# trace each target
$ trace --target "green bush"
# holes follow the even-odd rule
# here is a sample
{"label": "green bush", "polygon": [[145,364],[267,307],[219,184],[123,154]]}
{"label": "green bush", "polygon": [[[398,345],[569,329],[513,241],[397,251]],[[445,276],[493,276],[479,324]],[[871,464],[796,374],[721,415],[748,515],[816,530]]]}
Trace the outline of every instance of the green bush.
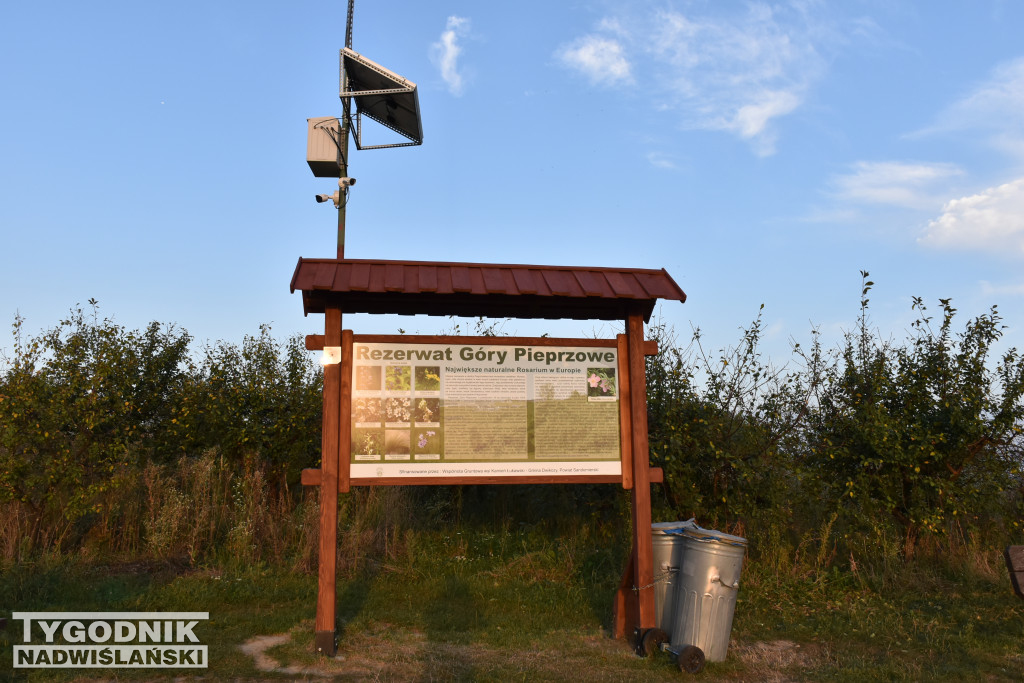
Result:
{"label": "green bush", "polygon": [[762,332],[761,314],[744,332],[739,346],[721,351],[718,358],[711,358],[702,347],[700,330],[696,330],[688,347],[680,349],[670,331],[660,324],[653,327],[650,335],[658,341],[659,354],[647,360],[649,434],[652,463],[665,470],[663,514],[682,518],[697,517],[702,524],[739,531],[752,524],[773,524],[772,519],[793,517],[793,493],[799,478],[799,459],[794,457],[816,379],[799,373],[781,371],[763,361],[758,346]]}
{"label": "green bush", "polygon": [[904,538],[903,551],[911,555],[920,537],[946,534],[954,527],[980,528],[992,524],[1019,525],[1021,473],[1021,426],[1024,415],[1024,360],[1014,348],[992,360],[992,348],[1003,334],[996,308],[968,323],[960,334],[952,332],[956,310],[948,300],[940,300],[942,319],[935,329],[922,301],[914,298],[913,308],[921,313],[912,326],[910,339],[902,345],[880,340],[869,325],[867,296],[873,284],[864,272],[861,312],[856,332],[848,334],[838,363],[829,370],[826,386],[808,425],[809,448],[805,458],[813,494],[835,506],[852,531],[863,531],[887,520]]}
{"label": "green bush", "polygon": [[75,544],[98,521],[116,513],[118,499],[132,483],[126,473],[137,472],[145,457],[143,447],[162,448],[169,436],[171,408],[189,370],[187,333],[153,323],[144,331],[129,331],[107,319],[99,319],[95,307],[90,317],[79,307],[54,328],[33,339],[24,339],[20,317],[14,324],[15,349],[0,384],[0,502],[17,502],[26,512],[28,543],[60,546]]}
{"label": "green bush", "polygon": [[89,313],[78,307],[55,327],[28,339],[22,318],[15,319],[13,351],[0,372],[0,501],[6,520],[2,528],[4,556],[10,558],[40,551],[67,552],[92,544],[105,551],[134,552],[168,545],[196,556],[195,544],[169,540],[165,530],[146,521],[168,514],[176,502],[205,505],[188,499],[180,485],[155,497],[152,482],[156,470],[172,468],[191,481],[192,461],[216,452],[219,470],[248,479],[261,477],[275,500],[297,484],[300,469],[315,464],[319,459],[322,374],[296,337],[280,345],[265,325],[258,336],[245,338],[241,347],[222,342],[205,346],[199,359],[192,356],[188,332],[153,322],[143,331],[129,330],[99,315],[95,300]]}
{"label": "green bush", "polygon": [[882,339],[869,322],[867,297],[874,284],[864,272],[858,326],[834,353],[822,349],[816,333],[810,349],[794,348],[799,369],[781,372],[762,360],[758,347],[762,329],[760,316],[743,332],[740,344],[713,359],[702,349],[699,329],[684,349],[664,326],[653,325],[650,335],[659,341],[659,353],[647,363],[651,460],[666,471],[658,515],[671,518],[697,517],[699,522],[736,531],[751,530],[775,549],[801,550],[819,566],[844,547],[863,546],[864,539],[900,538],[899,553],[909,558],[924,539],[934,546],[944,537],[1019,532],[1022,507],[1022,425],[1024,421],[1024,358],[1013,348],[993,358],[1003,329],[996,309],[967,323],[962,333],[954,333],[955,310],[949,300],[940,300],[942,318],[935,326],[921,299],[915,298],[912,309],[920,313],[904,343]]}
{"label": "green bush", "polygon": [[[750,537],[752,554],[790,571],[821,570],[841,562],[853,570],[875,555],[883,572],[924,548],[994,546],[1021,532],[1024,404],[1024,359],[1014,348],[996,355],[1003,328],[996,308],[956,331],[951,301],[940,300],[940,319],[931,317],[920,298],[912,303],[918,315],[905,341],[884,340],[869,322],[868,295],[874,285],[863,272],[859,323],[836,350],[823,349],[815,331],[809,348],[795,346],[793,361],[780,369],[761,356],[761,313],[732,348],[708,354],[698,329],[684,347],[664,324],[648,328],[660,351],[647,361],[650,459],[665,472],[665,483],[653,489],[655,519],[687,519]],[[298,485],[300,469],[319,463],[322,374],[298,336],[279,343],[267,325],[238,345],[222,341],[193,349],[188,332],[156,323],[131,331],[98,314],[94,300],[90,312],[77,308],[55,327],[29,339],[22,319],[15,319],[13,352],[0,367],[0,558],[11,560],[43,553],[99,553],[201,562],[287,563],[309,569],[317,532],[315,493]],[[403,487],[386,492],[359,491],[341,500],[339,566],[360,567],[369,551],[390,562],[414,544],[416,531],[437,524],[477,527],[525,525],[554,535],[588,533],[587,528],[628,528],[627,497],[614,485]],[[497,334],[500,328],[477,321],[477,333]]]}
{"label": "green bush", "polygon": [[236,468],[244,467],[247,455],[255,455],[278,476],[289,476],[294,484],[301,468],[311,466],[319,461],[322,402],[322,372],[305,350],[303,339],[295,336],[283,344],[273,339],[269,326],[263,325],[258,336],[246,336],[240,346],[222,341],[202,348],[202,357],[184,389],[179,403],[174,407],[178,456],[216,448]]}

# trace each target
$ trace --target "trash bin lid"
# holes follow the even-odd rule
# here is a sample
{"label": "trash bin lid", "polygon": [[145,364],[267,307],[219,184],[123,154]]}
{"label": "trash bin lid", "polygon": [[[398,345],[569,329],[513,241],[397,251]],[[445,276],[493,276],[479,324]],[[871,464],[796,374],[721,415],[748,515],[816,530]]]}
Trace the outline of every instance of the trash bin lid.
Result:
{"label": "trash bin lid", "polygon": [[[680,529],[695,529],[700,528],[696,525],[694,517],[689,520],[685,521],[651,523],[652,534],[678,534]],[[674,532],[671,530],[678,530]]]}
{"label": "trash bin lid", "polygon": [[702,528],[693,523],[689,525],[673,528],[665,528],[664,533],[671,535],[680,535],[701,542],[716,542],[728,545],[740,546],[745,547],[748,543],[747,539],[715,530]]}

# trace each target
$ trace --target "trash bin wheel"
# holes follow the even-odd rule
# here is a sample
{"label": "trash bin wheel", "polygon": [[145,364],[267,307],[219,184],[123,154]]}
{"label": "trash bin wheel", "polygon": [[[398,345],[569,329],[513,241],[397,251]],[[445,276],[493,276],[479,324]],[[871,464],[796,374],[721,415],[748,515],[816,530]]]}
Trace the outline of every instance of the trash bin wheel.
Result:
{"label": "trash bin wheel", "polygon": [[676,657],[676,665],[680,671],[692,674],[700,673],[703,669],[705,664],[705,656],[702,650],[698,647],[694,645],[685,645],[679,652]]}
{"label": "trash bin wheel", "polygon": [[644,657],[648,657],[660,651],[660,645],[669,641],[668,635],[661,629],[657,628],[653,628],[647,630],[643,635],[638,650],[638,654]]}

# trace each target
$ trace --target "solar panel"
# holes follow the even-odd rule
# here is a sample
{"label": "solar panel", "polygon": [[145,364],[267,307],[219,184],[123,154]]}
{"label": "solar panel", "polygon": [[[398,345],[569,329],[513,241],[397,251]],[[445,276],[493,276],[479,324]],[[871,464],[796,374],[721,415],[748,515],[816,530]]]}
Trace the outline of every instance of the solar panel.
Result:
{"label": "solar panel", "polygon": [[[355,139],[357,148],[364,149],[418,145],[422,144],[423,136],[416,84],[396,74],[348,48],[341,48],[340,53],[342,79],[340,96],[349,112],[349,102],[354,101],[356,106],[356,131]],[[406,138],[409,142],[379,145],[362,145],[360,119],[364,115]]]}

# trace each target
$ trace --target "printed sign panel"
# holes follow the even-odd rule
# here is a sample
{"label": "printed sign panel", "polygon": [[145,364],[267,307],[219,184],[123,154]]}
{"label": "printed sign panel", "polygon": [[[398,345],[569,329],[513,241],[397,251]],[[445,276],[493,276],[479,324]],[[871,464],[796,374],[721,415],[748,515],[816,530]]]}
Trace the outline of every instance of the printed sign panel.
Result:
{"label": "printed sign panel", "polygon": [[462,344],[457,337],[443,343],[408,343],[360,342],[357,337],[352,349],[351,440],[351,474],[352,478],[396,477],[620,475],[618,356],[616,346],[554,346]]}

